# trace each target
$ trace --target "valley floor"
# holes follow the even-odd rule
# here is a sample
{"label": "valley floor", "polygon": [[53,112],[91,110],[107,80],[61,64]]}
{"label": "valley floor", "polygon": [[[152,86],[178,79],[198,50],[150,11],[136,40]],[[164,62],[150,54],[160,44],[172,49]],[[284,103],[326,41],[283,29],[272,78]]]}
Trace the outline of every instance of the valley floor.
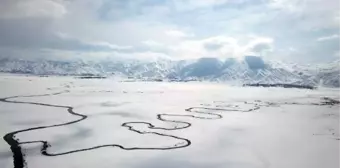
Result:
{"label": "valley floor", "polygon": [[339,168],[339,105],[336,100],[340,100],[339,89],[319,89],[315,90],[282,88],[234,87],[223,84],[198,82],[178,83],[156,82],[121,82],[115,79],[77,79],[70,77],[39,77],[2,74],[0,78],[0,134],[4,137],[0,142],[0,168],[22,167],[35,168],[72,168],[76,167],[89,168],[99,167],[108,168],[116,167],[123,168],[311,168]]}

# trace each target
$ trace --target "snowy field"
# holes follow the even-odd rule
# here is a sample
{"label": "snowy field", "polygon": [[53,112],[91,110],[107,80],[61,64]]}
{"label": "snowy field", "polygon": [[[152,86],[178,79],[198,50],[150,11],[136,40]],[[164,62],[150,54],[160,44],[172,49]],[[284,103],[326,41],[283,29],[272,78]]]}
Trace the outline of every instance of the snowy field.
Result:
{"label": "snowy field", "polygon": [[[24,166],[30,168],[144,168],[339,168],[339,104],[333,104],[332,100],[339,100],[339,89],[320,89],[316,90],[273,88],[233,87],[223,84],[198,82],[180,83],[152,82],[123,82],[113,79],[77,79],[70,77],[35,77],[17,76],[2,74],[0,78],[1,89],[0,94],[0,134],[4,137],[0,142],[0,168],[10,168]],[[12,143],[12,148],[7,142]],[[13,160],[13,152],[16,156]]]}

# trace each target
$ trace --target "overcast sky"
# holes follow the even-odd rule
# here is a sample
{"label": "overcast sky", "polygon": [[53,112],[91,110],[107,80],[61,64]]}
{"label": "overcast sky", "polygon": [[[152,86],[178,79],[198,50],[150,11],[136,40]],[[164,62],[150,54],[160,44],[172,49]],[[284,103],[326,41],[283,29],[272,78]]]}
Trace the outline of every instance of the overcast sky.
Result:
{"label": "overcast sky", "polygon": [[159,58],[182,59],[191,59],[203,57],[212,57],[225,58],[232,57],[241,58],[245,55],[260,55],[269,59],[277,59],[286,61],[311,62],[326,62],[339,59],[339,0],[0,0],[0,56],[5,57],[66,59],[81,58],[99,59],[121,57],[143,59]]}

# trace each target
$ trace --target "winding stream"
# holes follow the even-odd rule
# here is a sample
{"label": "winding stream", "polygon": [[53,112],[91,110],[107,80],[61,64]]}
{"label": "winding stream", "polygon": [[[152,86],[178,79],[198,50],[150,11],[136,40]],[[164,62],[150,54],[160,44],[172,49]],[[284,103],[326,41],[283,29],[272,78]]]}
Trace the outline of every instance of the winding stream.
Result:
{"label": "winding stream", "polygon": [[[204,114],[210,117],[202,117],[193,115],[185,114],[157,114],[157,119],[164,122],[176,123],[180,125],[168,128],[164,127],[158,127],[148,122],[126,122],[121,124],[122,127],[126,127],[129,130],[135,132],[139,134],[153,134],[166,137],[177,139],[183,142],[170,147],[125,147],[119,144],[105,144],[82,149],[69,151],[61,153],[49,153],[47,149],[51,146],[48,141],[41,140],[35,141],[21,141],[14,136],[19,133],[42,129],[45,129],[53,127],[59,127],[76,123],[86,119],[87,116],[74,111],[74,107],[70,106],[55,105],[51,104],[34,102],[28,102],[11,100],[9,99],[28,97],[38,97],[58,95],[65,93],[69,93],[69,91],[64,91],[62,92],[47,94],[36,95],[18,96],[14,96],[0,99],[0,102],[8,103],[21,104],[26,104],[59,108],[65,109],[69,114],[73,115],[78,117],[78,119],[63,123],[52,125],[33,127],[25,129],[15,131],[7,133],[3,138],[7,143],[10,147],[13,154],[13,160],[14,168],[24,168],[26,164],[25,160],[24,155],[21,148],[21,144],[41,143],[41,154],[47,156],[56,156],[69,154],[79,152],[97,149],[107,147],[115,147],[119,148],[123,150],[169,150],[187,147],[191,145],[191,141],[188,139],[172,135],[155,132],[141,131],[133,128],[132,124],[145,124],[149,129],[154,130],[169,130],[167,131],[183,129],[190,127],[191,123],[183,121],[165,119],[164,117],[188,117],[200,119],[211,120],[220,119],[224,117],[222,115],[210,112],[203,112],[198,110],[206,110],[219,112],[228,111],[250,112],[258,109],[262,106],[267,106],[271,104],[264,105],[260,105],[256,103],[253,104],[253,108],[245,110],[235,109],[214,108],[206,107],[191,107],[184,110],[189,113]],[[323,99],[328,101],[328,103],[320,104],[311,104],[314,105],[333,105],[335,100],[331,99]]]}

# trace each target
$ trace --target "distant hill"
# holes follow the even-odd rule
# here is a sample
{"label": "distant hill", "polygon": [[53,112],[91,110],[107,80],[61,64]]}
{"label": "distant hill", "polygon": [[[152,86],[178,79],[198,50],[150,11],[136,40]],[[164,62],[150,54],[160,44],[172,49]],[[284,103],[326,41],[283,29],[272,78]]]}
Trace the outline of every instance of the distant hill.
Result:
{"label": "distant hill", "polygon": [[231,58],[224,60],[213,58],[202,58],[195,60],[183,61],[160,60],[149,62],[144,62],[135,60],[125,61],[116,61],[108,60],[95,62],[75,61],[26,60],[16,59],[0,59],[0,72],[19,73],[38,75],[82,75],[87,74],[101,76],[106,76],[117,75],[124,76],[136,79],[159,79],[177,81],[200,80],[228,82],[234,84],[247,84],[251,83],[272,84],[288,84],[333,87],[340,87],[340,74],[339,61],[328,64],[318,65],[301,65],[270,61],[264,61],[261,57],[253,56],[246,56],[241,61]]}

